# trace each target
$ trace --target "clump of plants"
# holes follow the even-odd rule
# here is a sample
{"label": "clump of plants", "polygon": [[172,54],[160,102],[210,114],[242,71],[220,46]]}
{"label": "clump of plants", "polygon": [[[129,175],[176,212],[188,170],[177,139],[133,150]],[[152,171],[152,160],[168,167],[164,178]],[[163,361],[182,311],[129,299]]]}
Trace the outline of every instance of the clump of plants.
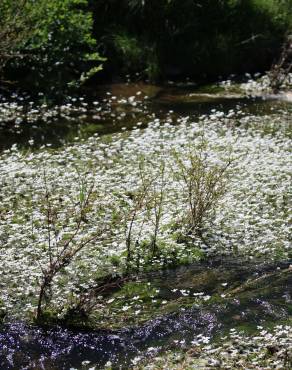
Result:
{"label": "clump of plants", "polygon": [[[44,173],[44,192],[40,209],[42,222],[32,219],[32,242],[36,244],[34,234],[38,228],[45,233],[43,246],[46,259],[40,265],[42,275],[39,282],[36,317],[39,322],[43,318],[46,307],[50,307],[51,298],[53,294],[53,281],[58,277],[60,280],[77,256],[82,262],[82,255],[87,246],[99,245],[101,249],[108,239],[114,239],[117,229],[123,230],[125,249],[115,256],[106,257],[107,263],[116,266],[115,274],[100,275],[96,281],[76,291],[67,310],[73,305],[76,311],[88,312],[95,306],[94,302],[97,296],[104,292],[108,294],[122,285],[126,281],[135,279],[136,273],[168,267],[190,262],[201,257],[201,253],[192,242],[196,237],[202,238],[206,220],[213,216],[218,200],[224,195],[226,182],[225,174],[230,162],[217,165],[209,165],[202,153],[202,148],[190,147],[187,158],[174,152],[174,160],[178,170],[174,173],[172,168],[167,169],[167,161],[161,161],[156,170],[149,174],[149,168],[154,164],[141,157],[138,167],[137,185],[135,190],[116,193],[115,198],[119,201],[105,212],[104,206],[99,206],[97,200],[103,198],[103,192],[99,193],[93,183],[89,183],[78,174],[78,183],[77,196],[71,200],[71,204],[62,200],[67,194],[58,194],[56,189],[48,182],[46,173]],[[173,221],[180,224],[181,231],[185,237],[184,244],[180,241],[175,248],[169,246],[163,235],[166,232],[176,237],[176,232],[169,226],[174,222],[166,223],[164,218],[168,218],[166,205],[169,201],[167,190],[170,181],[178,181],[182,183],[181,196],[186,203],[179,215],[179,219]],[[94,217],[93,227],[89,225],[91,217]]]}
{"label": "clump of plants", "polygon": [[[87,230],[88,218],[91,211],[92,203],[92,198],[97,196],[94,188],[94,184],[89,184],[79,175],[79,190],[76,198],[72,200],[71,208],[67,204],[65,209],[62,209],[63,203],[62,195],[54,194],[54,189],[48,186],[46,173],[44,171],[44,193],[40,211],[43,217],[44,225],[37,220],[32,219],[32,240],[35,240],[34,234],[39,227],[45,234],[44,253],[47,259],[46,263],[40,263],[40,267],[42,274],[39,285],[37,301],[36,320],[41,321],[45,315],[46,307],[49,306],[53,292],[52,284],[57,275],[64,273],[66,267],[71,264],[74,259],[87,245],[95,243],[98,238],[106,232],[106,227],[102,220],[96,220],[96,227],[92,230]],[[71,223],[71,228],[67,228],[69,223]],[[35,247],[40,248],[37,244]]]}
{"label": "clump of plants", "polygon": [[208,157],[206,143],[202,142],[202,144],[195,150],[191,148],[187,151],[185,158],[176,152],[174,154],[178,168],[178,171],[174,174],[181,183],[184,196],[188,211],[182,217],[182,221],[186,235],[202,238],[206,219],[211,218],[216,210],[217,203],[223,196],[227,189],[227,171],[231,164],[231,158],[225,162],[208,165]]}

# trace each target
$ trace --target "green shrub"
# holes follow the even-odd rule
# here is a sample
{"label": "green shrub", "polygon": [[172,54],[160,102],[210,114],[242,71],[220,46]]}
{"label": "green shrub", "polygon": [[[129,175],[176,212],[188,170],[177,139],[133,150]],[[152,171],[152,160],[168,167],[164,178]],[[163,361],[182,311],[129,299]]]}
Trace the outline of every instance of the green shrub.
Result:
{"label": "green shrub", "polygon": [[[87,0],[40,0],[36,1],[32,0],[4,0],[0,6],[1,13],[5,10],[6,17],[1,21],[4,26],[11,24],[11,16],[17,11],[17,23],[9,37],[13,47],[13,56],[9,61],[9,68],[14,74],[17,70],[26,76],[26,82],[34,88],[42,90],[53,95],[57,95],[65,91],[68,87],[82,82],[100,69],[100,58],[96,50],[96,43],[91,34],[93,21],[91,14],[87,9]],[[16,36],[19,29],[22,37]]]}
{"label": "green shrub", "polygon": [[0,2],[0,78],[3,78],[4,70],[8,62],[16,58],[22,58],[25,56],[19,51],[28,38],[32,36],[33,30],[33,20],[27,15],[26,0],[12,1],[14,0],[4,0]]}

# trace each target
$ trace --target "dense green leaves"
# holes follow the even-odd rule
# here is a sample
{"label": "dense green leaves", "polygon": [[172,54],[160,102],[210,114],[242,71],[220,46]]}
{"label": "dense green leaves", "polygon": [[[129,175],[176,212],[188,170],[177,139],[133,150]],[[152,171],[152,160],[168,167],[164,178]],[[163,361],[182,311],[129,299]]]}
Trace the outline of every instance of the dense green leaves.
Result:
{"label": "dense green leaves", "polygon": [[[8,51],[13,54],[9,60],[9,70],[24,72],[27,82],[34,87],[57,95],[63,92],[68,86],[83,81],[93,73],[97,71],[101,60],[96,49],[96,42],[92,36],[92,27],[93,21],[91,13],[87,9],[87,0],[81,0],[24,0],[20,2],[13,0],[6,0],[0,5],[1,13],[6,15],[2,22],[6,28],[12,23],[13,13],[17,13],[17,23],[13,25],[13,31],[7,37]],[[7,66],[8,60],[2,63],[2,67]],[[17,34],[20,28],[20,36]]]}
{"label": "dense green leaves", "polygon": [[105,72],[106,77],[131,75],[140,78],[154,80],[169,78],[193,77],[202,80],[232,73],[255,72],[267,70],[275,59],[285,36],[292,27],[291,0],[183,0],[62,0],[2,0],[0,4],[0,79],[19,80],[25,83],[25,87],[43,91],[54,96],[60,95],[70,87],[79,86],[100,70],[102,61],[98,53],[107,57]]}
{"label": "dense green leaves", "polygon": [[0,4],[0,78],[7,63],[12,59],[17,57],[19,58],[24,56],[20,51],[22,44],[33,34],[33,22],[27,15],[26,0],[15,1],[11,0],[3,0]]}

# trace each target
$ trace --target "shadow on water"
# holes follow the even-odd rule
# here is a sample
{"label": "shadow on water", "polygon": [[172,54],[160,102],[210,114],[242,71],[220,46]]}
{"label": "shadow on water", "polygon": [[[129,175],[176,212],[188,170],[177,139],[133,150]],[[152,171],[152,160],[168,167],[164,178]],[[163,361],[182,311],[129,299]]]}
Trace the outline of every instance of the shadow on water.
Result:
{"label": "shadow on water", "polygon": [[[62,147],[63,145],[84,139],[95,134],[103,135],[133,129],[139,121],[143,127],[155,117],[164,119],[171,110],[174,120],[181,115],[188,115],[194,119],[203,114],[209,114],[214,110],[227,113],[231,110],[240,110],[244,113],[249,114],[262,115],[275,113],[278,111],[290,109],[292,104],[286,101],[243,97],[238,94],[213,93],[212,87],[209,93],[197,91],[193,88],[177,87],[162,87],[140,84],[118,84],[99,87],[97,91],[89,91],[85,110],[81,103],[78,108],[67,114],[54,112],[53,118],[45,119],[45,113],[36,120],[31,122],[25,116],[21,117],[22,123],[18,125],[2,123],[0,127],[0,150],[9,149],[14,143],[23,149],[40,147],[48,144],[54,148]],[[119,99],[128,99],[131,95],[136,97],[137,106],[126,102],[118,103]],[[102,111],[99,106],[93,104],[96,100],[101,102]],[[113,95],[116,100],[110,100]],[[33,139],[33,144],[28,143]],[[147,95],[148,99],[142,99]]]}
{"label": "shadow on water", "polygon": [[[160,288],[160,296],[175,304],[173,311],[153,318],[139,325],[111,331],[80,331],[58,327],[50,328],[40,328],[21,323],[5,323],[0,330],[0,369],[51,369],[88,368],[93,365],[102,368],[107,361],[112,361],[114,368],[128,369],[131,365],[131,359],[146,352],[149,347],[154,347],[156,351],[172,348],[179,345],[188,346],[198,333],[215,339],[231,328],[254,330],[258,325],[267,326],[273,323],[290,321],[292,313],[292,275],[291,262],[274,264],[240,261],[228,259],[221,261],[200,263],[158,273],[153,273],[147,278]],[[193,302],[185,306],[181,303],[182,293],[187,290],[190,297],[196,292],[203,292],[211,297],[204,303]],[[90,361],[90,366],[81,365],[83,361]]]}

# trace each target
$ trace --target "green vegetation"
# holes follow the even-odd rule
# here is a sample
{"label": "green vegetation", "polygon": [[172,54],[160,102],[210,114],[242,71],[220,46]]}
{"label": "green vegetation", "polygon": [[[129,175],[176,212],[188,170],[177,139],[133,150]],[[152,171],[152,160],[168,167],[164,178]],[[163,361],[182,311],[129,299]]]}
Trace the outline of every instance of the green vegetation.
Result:
{"label": "green vegetation", "polygon": [[267,71],[280,51],[282,42],[291,29],[292,22],[289,10],[292,5],[291,0],[278,1],[274,0],[225,0],[217,1],[207,0],[185,1],[181,2],[173,0],[90,1],[84,0],[37,0],[3,0],[0,5],[0,78],[3,82],[20,81],[23,88],[43,91],[50,96],[58,96],[73,87],[78,87],[101,70],[101,55],[107,58],[103,75],[107,80],[114,77],[137,79],[147,79],[155,81],[171,78],[193,77],[199,81],[233,73]]}
{"label": "green vegetation", "polygon": [[[50,305],[52,298],[52,284],[55,279],[62,279],[72,262],[89,246],[93,246],[97,243],[104,243],[105,235],[109,238],[111,234],[116,234],[122,225],[122,231],[125,235],[125,250],[119,255],[113,255],[107,263],[112,263],[118,274],[130,276],[141,271],[157,270],[181,264],[186,264],[202,258],[203,254],[194,244],[196,237],[204,241],[203,232],[205,227],[213,217],[218,203],[223,196],[223,185],[226,180],[225,172],[230,162],[217,165],[208,163],[204,154],[208,147],[207,142],[197,148],[189,146],[189,152],[190,168],[185,162],[185,157],[175,151],[174,160],[181,170],[183,180],[192,189],[187,189],[186,193],[190,194],[186,201],[190,209],[181,213],[179,226],[173,227],[177,222],[173,220],[166,225],[162,218],[167,217],[165,208],[169,197],[166,190],[170,179],[166,174],[165,163],[160,164],[157,171],[150,175],[150,167],[152,163],[143,159],[139,161],[138,187],[135,191],[117,192],[112,196],[118,200],[115,207],[107,209],[98,205],[98,199],[106,195],[99,193],[94,183],[90,184],[78,174],[78,184],[77,193],[72,205],[65,206],[62,196],[55,193],[55,186],[49,186],[49,181],[45,171],[43,180],[44,184],[44,193],[37,206],[42,216],[43,222],[36,219],[31,219],[31,243],[35,249],[42,248],[47,255],[47,262],[41,266],[42,275],[39,284],[37,298],[36,321],[41,322],[45,316],[48,322],[47,314],[43,307],[49,307],[50,315],[55,309]],[[163,238],[166,231],[169,235],[171,240],[178,245],[179,249],[174,248]],[[90,218],[95,219],[94,226],[86,237],[82,235],[89,228]],[[36,235],[41,230],[45,233],[44,239],[39,245]],[[71,213],[74,217],[71,221],[71,231],[69,227]],[[101,283],[101,287],[108,285],[108,281]],[[62,284],[65,288],[67,283],[65,278]],[[111,212],[110,216],[106,215],[107,210]],[[65,305],[71,309],[70,302]],[[178,255],[185,250],[183,256]],[[22,222],[16,219],[15,223]]]}
{"label": "green vegetation", "polygon": [[[257,332],[252,335],[246,335],[245,333],[233,330],[218,343],[208,344],[208,339],[203,336],[196,342],[192,348],[187,351],[168,351],[161,355],[152,358],[150,362],[141,363],[134,367],[135,370],[158,370],[169,369],[173,370],[214,369],[254,369],[258,370],[265,369],[291,369],[292,364],[291,347],[291,327],[288,325],[274,325],[273,329],[266,330],[259,326]],[[138,363],[141,358],[137,358]]]}
{"label": "green vegetation", "polygon": [[291,162],[291,43],[292,37],[291,0],[1,0],[0,8],[0,368],[93,369],[99,368],[176,369],[217,368],[290,369],[292,365],[292,274],[290,234]]}
{"label": "green vegetation", "polygon": [[220,1],[206,0],[189,0],[185,1],[165,0],[137,0],[127,1],[114,0],[94,2],[92,6],[94,12],[95,26],[95,36],[101,40],[101,49],[109,58],[108,69],[116,74],[127,73],[133,78],[145,77],[154,80],[161,78],[189,76],[202,79],[206,77],[213,78],[222,75],[252,71],[258,72],[267,69],[279,50],[285,34],[291,29],[291,19],[290,10],[292,5],[291,0],[280,1],[274,0],[265,1],[259,0],[224,0]]}
{"label": "green vegetation", "polygon": [[92,36],[92,28],[93,20],[90,12],[87,11],[87,0],[67,0],[63,1],[53,0],[24,0],[20,1],[12,0],[3,0],[0,5],[0,51],[0,78],[7,81],[20,80],[25,88],[32,88],[53,96],[58,96],[70,87],[79,85],[101,68],[100,64],[101,60],[96,49],[96,42]]}

